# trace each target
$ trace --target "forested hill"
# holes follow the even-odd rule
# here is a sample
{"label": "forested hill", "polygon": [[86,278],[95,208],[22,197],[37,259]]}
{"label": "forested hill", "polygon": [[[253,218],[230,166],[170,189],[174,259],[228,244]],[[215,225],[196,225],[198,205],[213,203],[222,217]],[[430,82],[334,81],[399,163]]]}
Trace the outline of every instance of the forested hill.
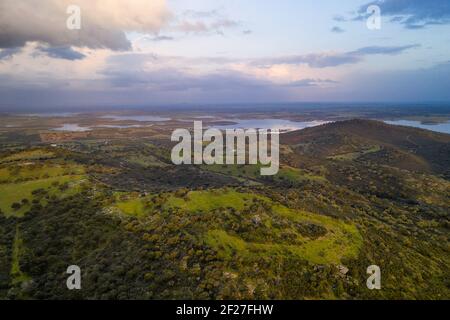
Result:
{"label": "forested hill", "polygon": [[[0,151],[0,299],[344,299],[449,299],[449,189],[450,136],[417,129],[393,126],[366,120],[350,120],[283,134],[280,147],[281,164],[277,176],[260,176],[260,165],[224,165],[176,166],[170,162],[170,143],[159,136],[127,138],[124,130],[119,139],[82,139],[50,145],[44,143],[23,145],[19,140]],[[69,291],[66,286],[67,268],[70,264],[80,266],[82,273],[82,289]],[[367,267],[375,264],[382,269],[382,290],[369,290],[366,285]]]}
{"label": "forested hill", "polygon": [[450,135],[411,127],[391,125],[379,121],[359,119],[331,123],[298,131],[290,132],[282,135],[281,142],[296,147],[299,154],[321,160],[331,158],[345,160],[346,156],[350,160],[358,156],[363,156],[378,163],[415,171],[438,174],[450,178],[450,165],[449,161],[450,147]]}

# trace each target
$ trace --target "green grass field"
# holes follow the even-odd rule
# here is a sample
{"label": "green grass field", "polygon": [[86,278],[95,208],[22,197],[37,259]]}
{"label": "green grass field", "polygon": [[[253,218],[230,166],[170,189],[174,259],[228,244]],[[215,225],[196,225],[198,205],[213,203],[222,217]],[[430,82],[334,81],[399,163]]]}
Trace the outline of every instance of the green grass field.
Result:
{"label": "green grass field", "polygon": [[[297,233],[296,238],[302,243],[293,245],[280,242],[279,243],[270,241],[264,242],[255,242],[245,241],[237,235],[233,235],[221,229],[209,230],[205,238],[205,242],[217,250],[222,258],[227,259],[233,259],[236,255],[248,258],[255,257],[262,255],[270,256],[292,254],[300,258],[316,264],[340,264],[343,258],[356,258],[362,243],[362,237],[355,226],[339,220],[316,214],[296,210],[292,210],[280,205],[276,205],[272,208],[274,213],[288,218],[293,222],[310,222],[328,229],[326,235],[317,239],[309,239]],[[274,233],[283,232],[279,230],[273,230]]]}
{"label": "green grass field", "polygon": [[123,213],[130,215],[139,217],[145,215],[145,208],[144,199],[140,198],[136,198],[134,199],[133,199],[117,202],[116,205]]}
{"label": "green grass field", "polygon": [[[45,189],[50,195],[54,195],[58,197],[63,197],[75,194],[79,192],[81,186],[81,182],[87,178],[82,175],[71,175],[69,176],[63,176],[44,179],[33,180],[19,183],[0,184],[0,210],[7,216],[21,216],[30,208],[30,204],[34,197],[32,193],[34,190],[41,189]],[[19,203],[24,199],[28,200],[28,204],[24,205],[19,209],[15,210],[11,207],[13,203]],[[56,183],[62,184],[67,183],[69,184],[69,188],[62,192],[57,188]]]}
{"label": "green grass field", "polygon": [[37,160],[42,159],[40,160],[52,158],[56,155],[53,153],[45,150],[39,149],[35,149],[37,150],[32,150],[22,151],[0,159],[0,163],[4,163],[18,161],[28,161]]}
{"label": "green grass field", "polygon": [[281,166],[279,171],[277,175],[274,176],[275,179],[282,179],[287,180],[292,182],[296,182],[308,180],[319,181],[326,181],[325,177],[324,177],[317,175],[312,174],[300,169],[291,167],[289,166]]}
{"label": "green grass field", "polygon": [[[30,204],[34,197],[32,193],[34,190],[43,189],[47,191],[50,196],[54,195],[58,197],[64,197],[78,193],[81,187],[81,183],[86,177],[82,175],[76,175],[74,176],[65,176],[43,179],[34,180],[18,183],[0,184],[0,193],[2,197],[0,201],[0,210],[7,216],[15,216],[20,217],[30,208]],[[24,199],[28,200],[28,203],[15,210],[11,207],[13,203],[19,203]],[[69,188],[64,191],[60,191],[55,183],[63,184],[68,182]]]}
{"label": "green grass field", "polygon": [[[36,150],[22,151],[1,159],[0,176],[0,211],[7,216],[12,216],[21,217],[26,211],[30,209],[32,201],[36,198],[33,194],[34,190],[42,189],[46,191],[48,196],[55,196],[59,198],[75,194],[80,191],[81,183],[86,180],[85,170],[83,166],[67,162],[62,164],[55,159],[55,153],[41,149],[34,149]],[[47,201],[44,196],[40,201],[41,205],[45,205]],[[60,186],[67,184],[67,188],[60,188]]]}
{"label": "green grass field", "polygon": [[[340,263],[343,258],[352,258],[356,257],[362,244],[362,238],[356,226],[335,218],[303,211],[291,209],[277,203],[266,197],[256,194],[242,193],[232,189],[219,189],[204,191],[191,191],[182,196],[171,193],[166,195],[159,211],[176,210],[182,214],[211,214],[213,210],[232,208],[238,212],[249,212],[251,206],[256,203],[265,204],[264,215],[264,221],[258,228],[246,235],[259,240],[247,241],[237,234],[233,234],[221,228],[220,223],[206,232],[203,236],[205,243],[218,251],[219,255],[224,259],[232,259],[236,254],[247,258],[260,255],[276,255],[291,254],[314,263],[321,264],[331,263],[335,264]],[[117,202],[116,207],[126,214],[142,217],[146,215],[146,212],[152,210],[152,197],[137,197]],[[295,228],[298,224],[312,225],[325,230],[325,235],[312,238],[304,235]],[[292,241],[282,240],[285,233],[291,233]],[[217,218],[225,223],[229,217],[225,213]],[[275,226],[279,221],[284,221],[283,227]],[[264,234],[270,234],[273,239],[264,237]],[[246,218],[243,215],[241,222]]]}
{"label": "green grass field", "polygon": [[24,165],[8,166],[0,169],[0,183],[5,183],[20,182],[39,179],[43,179],[61,176],[70,175],[83,175],[85,171],[82,165],[66,164],[62,165],[58,164],[30,164]]}
{"label": "green grass field", "polygon": [[21,283],[27,281],[31,279],[28,275],[22,272],[20,268],[20,259],[22,252],[24,249],[23,242],[20,235],[20,230],[17,225],[13,244],[11,270],[10,273],[13,284]]}
{"label": "green grass field", "polygon": [[[163,210],[174,209],[179,209],[188,212],[208,212],[217,209],[230,207],[238,210],[242,210],[246,204],[250,204],[255,199],[254,195],[239,193],[231,189],[220,189],[222,190],[200,191],[191,191],[184,198],[178,197],[174,194],[169,194],[163,205]],[[144,216],[147,210],[153,207],[150,199],[146,198],[135,198],[131,197],[128,199],[116,201],[116,207],[120,209],[123,213],[135,216]]]}

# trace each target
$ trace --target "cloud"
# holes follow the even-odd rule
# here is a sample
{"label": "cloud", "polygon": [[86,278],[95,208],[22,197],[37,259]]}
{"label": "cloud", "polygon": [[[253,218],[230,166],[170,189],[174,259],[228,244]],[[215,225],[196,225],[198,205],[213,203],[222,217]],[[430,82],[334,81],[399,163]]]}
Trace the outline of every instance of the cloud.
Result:
{"label": "cloud", "polygon": [[408,102],[415,101],[419,102],[450,101],[450,92],[448,89],[448,83],[450,83],[450,61],[448,62],[440,63],[429,68],[424,68],[412,70],[396,70],[376,72],[352,74],[341,80],[341,87],[339,91],[333,92],[334,98],[341,99],[348,98],[350,93],[353,99],[361,101],[404,101]]}
{"label": "cloud", "polygon": [[[99,72],[104,78],[108,85],[114,88],[139,88],[143,90],[170,91],[187,91],[193,89],[202,90],[200,91],[211,90],[219,91],[226,90],[233,90],[266,86],[271,85],[270,81],[256,78],[237,71],[227,69],[223,64],[224,60],[217,58],[188,58],[169,56],[162,56],[151,54],[137,54],[131,53],[125,54],[117,55],[109,59],[104,69]],[[206,64],[215,65],[217,68],[209,69],[203,68]],[[191,66],[197,67],[191,70]]]}
{"label": "cloud", "polygon": [[14,55],[20,52],[21,50],[21,48],[5,48],[7,49],[0,50],[0,60],[5,60],[10,58]]}
{"label": "cloud", "polygon": [[37,53],[42,53],[52,58],[70,60],[79,60],[83,59],[87,56],[83,54],[82,53],[75,50],[70,47],[43,47],[41,46],[37,48]]}
{"label": "cloud", "polygon": [[239,22],[227,18],[218,19],[213,21],[207,22],[198,20],[196,21],[184,20],[177,23],[170,28],[177,32],[189,33],[198,34],[223,34],[225,29],[234,28],[240,26]]}
{"label": "cloud", "polygon": [[24,106],[28,107],[39,106],[53,107],[58,106],[70,106],[81,107],[85,106],[138,105],[144,105],[176,103],[200,103],[213,102],[217,103],[236,102],[266,102],[270,100],[284,100],[289,93],[289,88],[284,88],[271,82],[255,78],[241,73],[228,70],[219,70],[206,74],[192,74],[170,68],[163,68],[156,70],[141,71],[137,68],[128,70],[124,68],[120,70],[108,70],[109,64],[101,74],[105,77],[88,88],[67,87],[38,88],[34,86],[15,86],[8,88],[0,86],[0,94],[2,98],[0,102],[0,108],[11,106]]}
{"label": "cloud", "polygon": [[391,22],[401,23],[405,28],[412,29],[418,29],[433,25],[437,25],[450,24],[450,1],[446,0],[376,0],[362,6],[358,9],[356,19],[365,19],[368,15],[366,11],[368,6],[373,5],[377,5],[380,7],[382,16],[392,17]]}
{"label": "cloud", "polygon": [[[243,72],[230,69],[229,65],[223,64],[222,58],[190,58],[175,56],[162,56],[149,53],[117,53],[107,56],[106,60],[97,65],[95,70],[88,73],[72,74],[66,70],[77,70],[81,67],[87,66],[97,53],[89,54],[86,59],[75,61],[69,65],[65,65],[63,60],[50,61],[52,65],[60,65],[66,76],[59,78],[60,72],[53,73],[53,69],[46,73],[45,69],[39,68],[39,72],[27,73],[8,73],[8,78],[0,81],[1,106],[12,105],[46,105],[50,106],[65,105],[73,106],[82,105],[113,105],[122,103],[129,105],[144,104],[194,102],[207,102],[266,101],[270,99],[284,99],[294,87],[290,88],[267,79]],[[28,102],[23,98],[22,94],[33,100]]]}
{"label": "cloud", "polygon": [[261,68],[268,68],[277,65],[306,65],[312,68],[319,68],[336,67],[351,64],[355,64],[363,61],[365,57],[376,55],[395,55],[400,54],[408,50],[421,47],[417,44],[400,46],[376,46],[364,47],[351,51],[341,53],[337,52],[313,53],[308,54],[250,59],[228,57],[192,57],[188,58],[180,56],[161,56],[150,53],[142,54],[134,54],[130,53],[117,55],[111,58],[115,65],[141,65],[143,60],[148,64],[153,63],[160,66],[169,66],[180,69],[192,67],[198,69],[207,67],[208,70],[219,67],[225,68],[234,65],[240,65]]}
{"label": "cloud", "polygon": [[218,12],[220,11],[216,9],[214,10],[204,11],[188,10],[184,11],[183,16],[194,18],[213,18],[222,17],[222,15]]}
{"label": "cloud", "polygon": [[[105,48],[113,50],[127,50],[131,48],[131,44],[126,36],[126,32],[157,33],[167,24],[171,16],[166,6],[166,0],[131,0],[127,1],[119,0],[108,0],[107,5],[101,0],[48,0],[44,1],[26,0],[1,0],[0,5],[0,48],[22,47],[28,42],[41,42],[53,47],[88,47],[92,49]],[[81,9],[81,30],[69,30],[66,26],[66,21],[69,16],[66,12],[68,5],[78,5]]]}
{"label": "cloud", "polygon": [[344,29],[338,26],[334,26],[331,30],[331,32],[336,33],[344,33],[345,31]]}
{"label": "cloud", "polygon": [[392,55],[399,54],[410,49],[419,47],[419,45],[415,44],[414,45],[396,46],[378,46],[366,47],[353,51],[342,53],[316,53],[304,55],[290,56],[257,60],[252,63],[255,65],[264,66],[278,64],[305,64],[315,68],[319,68],[334,67],[349,64],[355,64],[361,62],[365,56],[376,55]]}
{"label": "cloud", "polygon": [[413,45],[397,46],[374,46],[364,47],[354,51],[347,53],[350,55],[364,56],[365,55],[394,55],[399,54],[407,50],[415,48],[419,48],[421,46],[418,44],[411,44]]}
{"label": "cloud", "polygon": [[149,39],[152,41],[158,42],[161,41],[171,41],[175,39],[174,37],[168,36],[156,36],[152,38]]}
{"label": "cloud", "polygon": [[334,21],[339,22],[344,22],[348,20],[344,17],[345,16],[340,15],[335,15],[333,18]]}
{"label": "cloud", "polygon": [[287,84],[284,86],[291,87],[319,87],[325,85],[333,84],[337,84],[338,82],[333,80],[325,79],[303,79],[295,81],[294,81]]}
{"label": "cloud", "polygon": [[347,64],[354,64],[359,62],[363,59],[358,55],[354,55],[346,53],[315,53],[304,55],[292,56],[277,58],[269,60],[265,63],[272,64],[305,64],[311,67],[316,68],[334,67]]}
{"label": "cloud", "polygon": [[176,32],[181,32],[189,34],[218,34],[223,35],[226,29],[234,28],[240,26],[241,22],[229,18],[216,8],[216,10],[204,11],[186,10],[176,19],[177,21],[168,28]]}
{"label": "cloud", "polygon": [[[21,74],[0,74],[0,107],[10,106],[82,106],[141,105],[183,103],[205,103],[291,101],[412,101],[450,101],[450,93],[447,87],[450,80],[450,61],[428,69],[410,70],[397,70],[374,72],[352,72],[336,78],[340,81],[329,79],[334,77],[326,72],[321,75],[314,74],[309,75],[297,68],[293,78],[273,78],[229,69],[230,66],[221,64],[216,59],[206,59],[206,63],[218,63],[217,68],[213,70],[201,70],[200,58],[187,58],[158,56],[150,54],[129,53],[111,55],[95,74],[88,73],[79,84],[77,74],[73,79],[59,78],[45,78],[45,74],[40,74],[31,79],[23,79]],[[90,54],[86,59],[73,62],[74,68],[87,62],[92,58]],[[361,48],[359,54],[374,50]],[[198,63],[199,67],[191,68],[191,63]],[[56,59],[53,64],[63,62]],[[70,86],[64,83],[70,80]]]}

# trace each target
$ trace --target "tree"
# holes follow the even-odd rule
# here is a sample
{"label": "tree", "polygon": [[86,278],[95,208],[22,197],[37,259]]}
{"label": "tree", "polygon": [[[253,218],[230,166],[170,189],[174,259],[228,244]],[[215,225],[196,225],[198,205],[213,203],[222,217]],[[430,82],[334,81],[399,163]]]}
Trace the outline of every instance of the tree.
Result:
{"label": "tree", "polygon": [[19,210],[21,208],[21,204],[16,202],[14,202],[11,206],[11,208],[15,211]]}

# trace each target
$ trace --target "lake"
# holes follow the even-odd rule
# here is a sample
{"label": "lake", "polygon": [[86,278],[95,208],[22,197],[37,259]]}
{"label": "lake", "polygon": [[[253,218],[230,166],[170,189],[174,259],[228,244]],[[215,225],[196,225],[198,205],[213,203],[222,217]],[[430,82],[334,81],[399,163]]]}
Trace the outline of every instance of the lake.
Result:
{"label": "lake", "polygon": [[78,115],[78,113],[66,112],[56,112],[54,113],[41,113],[23,114],[17,114],[18,116],[31,117],[49,117],[47,118],[54,117],[70,117]]}
{"label": "lake", "polygon": [[407,126],[425,129],[437,132],[450,134],[450,122],[435,124],[423,124],[419,121],[407,120],[396,120],[392,121],[384,121],[385,123],[394,125],[398,125]]}
{"label": "lake", "polygon": [[[99,126],[95,126],[95,128],[117,128],[121,129],[134,128],[140,128],[145,126],[139,125],[97,125]],[[151,126],[150,124],[149,126]]]}
{"label": "lake", "polygon": [[239,129],[237,128],[247,129],[251,128],[258,129],[277,129],[280,131],[291,131],[303,129],[308,127],[312,127],[328,123],[328,121],[305,121],[299,122],[290,120],[280,119],[224,119],[225,121],[229,121],[236,122],[235,124],[227,125],[213,125],[214,128],[223,129],[221,130],[230,129]]}
{"label": "lake", "polygon": [[52,129],[52,130],[57,131],[65,131],[78,132],[82,132],[89,131],[92,129],[88,127],[82,127],[77,124],[63,124],[62,127],[60,127]]}
{"label": "lake", "polygon": [[156,116],[142,115],[107,115],[105,116],[101,116],[101,118],[106,119],[111,119],[117,121],[131,121],[150,122],[159,122],[168,121],[172,118],[168,118]]}

